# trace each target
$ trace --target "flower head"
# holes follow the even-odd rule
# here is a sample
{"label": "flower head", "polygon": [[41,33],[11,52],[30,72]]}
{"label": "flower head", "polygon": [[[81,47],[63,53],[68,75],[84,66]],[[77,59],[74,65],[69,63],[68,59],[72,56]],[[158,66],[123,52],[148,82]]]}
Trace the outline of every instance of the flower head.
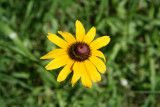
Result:
{"label": "flower head", "polygon": [[[56,35],[54,34],[48,33],[48,34],[47,38],[52,42],[58,46],[60,47],[60,49],[56,49],[41,57],[41,59],[50,59],[55,58],[45,67],[47,70],[51,70],[59,68],[63,66],[65,67],[60,71],[60,72],[57,79],[58,82],[64,81],[71,72],[73,71],[73,75],[71,81],[72,86],[74,86],[77,81],[81,78],[81,81],[84,86],[90,88],[92,87],[92,81],[95,82],[97,82],[101,80],[101,76],[100,73],[104,73],[106,69],[105,62],[106,61],[104,56],[102,52],[97,49],[99,49],[104,46],[108,44],[110,41],[110,37],[108,36],[104,36],[97,39],[93,41],[94,38],[96,33],[96,28],[94,27],[91,28],[87,33],[86,35],[85,30],[82,24],[78,19],[75,24],[76,26],[76,40],[73,35],[67,32],[58,31],[58,33],[65,39],[62,39]],[[97,57],[103,58],[103,61],[100,59]]]}

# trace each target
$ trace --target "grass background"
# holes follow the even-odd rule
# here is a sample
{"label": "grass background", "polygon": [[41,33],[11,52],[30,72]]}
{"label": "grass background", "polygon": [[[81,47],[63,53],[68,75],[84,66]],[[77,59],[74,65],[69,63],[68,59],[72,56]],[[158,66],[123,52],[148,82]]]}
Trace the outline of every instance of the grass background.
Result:
{"label": "grass background", "polygon": [[[160,0],[44,0],[46,1],[38,0],[0,0],[0,107],[160,107]],[[94,25],[97,29],[96,38],[108,34],[111,38],[111,42],[105,47],[101,49],[105,55],[107,62],[107,70],[104,76],[102,74],[102,81],[94,84],[91,89],[85,88],[82,86],[80,81],[72,88],[70,84],[71,74],[63,83],[57,83],[56,79],[59,72],[62,68],[57,70],[47,71],[43,67],[51,60],[40,60],[39,57],[57,47],[46,38],[48,32],[57,34],[58,30],[66,31],[75,34],[75,22],[78,18],[84,25],[87,31]]]}

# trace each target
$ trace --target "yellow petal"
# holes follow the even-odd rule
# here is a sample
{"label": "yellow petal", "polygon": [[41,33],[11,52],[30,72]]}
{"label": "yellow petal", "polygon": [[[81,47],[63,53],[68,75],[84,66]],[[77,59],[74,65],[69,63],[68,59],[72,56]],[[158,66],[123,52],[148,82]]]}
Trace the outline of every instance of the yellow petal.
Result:
{"label": "yellow petal", "polygon": [[92,81],[95,82],[97,82],[101,80],[101,76],[99,72],[97,70],[95,66],[88,60],[87,59],[84,63],[87,71],[88,72],[90,76]]}
{"label": "yellow petal", "polygon": [[97,50],[92,50],[92,54],[93,56],[97,56],[103,58],[104,62],[105,64],[106,62],[106,60],[104,55],[101,51]]}
{"label": "yellow petal", "polygon": [[99,71],[99,72],[104,73],[106,71],[106,67],[103,61],[98,58],[95,56],[91,56],[89,59],[97,68]]}
{"label": "yellow petal", "polygon": [[48,33],[48,34],[47,38],[52,42],[58,46],[62,48],[67,48],[68,44],[68,43],[56,35],[54,34]]}
{"label": "yellow petal", "polygon": [[66,41],[71,44],[72,43],[76,42],[76,40],[71,33],[66,32],[58,31],[59,34],[63,36]]}
{"label": "yellow petal", "polygon": [[69,58],[68,55],[64,55],[66,56],[62,56],[51,61],[45,68],[48,70],[56,69],[67,64]]}
{"label": "yellow petal", "polygon": [[92,27],[88,32],[84,38],[84,40],[82,40],[86,43],[90,43],[94,38],[96,33],[96,28],[94,27]]}
{"label": "yellow petal", "polygon": [[81,73],[82,71],[80,67],[79,68],[80,62],[75,62],[73,66],[73,76],[71,81],[72,87],[74,86],[76,82],[80,79]]}
{"label": "yellow petal", "polygon": [[58,82],[64,81],[71,72],[72,71],[71,68],[74,62],[73,60],[68,60],[67,64],[60,72],[57,79]]}
{"label": "yellow petal", "polygon": [[49,59],[56,58],[62,56],[67,55],[67,50],[65,49],[56,49],[54,50],[53,50],[48,53],[40,58],[41,59]]}
{"label": "yellow petal", "polygon": [[106,45],[110,42],[110,37],[108,36],[105,36],[101,37],[97,39],[92,42],[91,43],[90,45],[92,49],[98,49]]}
{"label": "yellow petal", "polygon": [[84,39],[85,35],[85,30],[82,24],[78,19],[76,22],[76,37],[77,41],[82,41]]}
{"label": "yellow petal", "polygon": [[81,81],[82,81],[83,86],[88,87],[86,88],[91,88],[92,86],[92,84],[90,76],[87,71],[83,62],[81,62],[80,66],[78,67],[82,69]]}

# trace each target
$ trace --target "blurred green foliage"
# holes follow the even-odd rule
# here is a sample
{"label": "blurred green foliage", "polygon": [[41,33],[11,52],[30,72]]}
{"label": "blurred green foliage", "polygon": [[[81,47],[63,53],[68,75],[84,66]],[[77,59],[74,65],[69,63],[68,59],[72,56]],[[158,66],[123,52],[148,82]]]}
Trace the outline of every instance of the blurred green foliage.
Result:
{"label": "blurred green foliage", "polygon": [[[38,0],[0,0],[0,107],[160,107],[160,0]],[[91,89],[85,88],[81,85],[80,81],[72,88],[70,84],[71,74],[63,83],[57,83],[56,80],[58,74],[61,69],[49,71],[44,70],[44,66],[51,60],[40,60],[39,57],[57,47],[46,38],[48,32],[57,34],[58,30],[66,31],[75,34],[75,22],[78,18],[84,25],[87,31],[94,25],[97,29],[96,37],[102,36],[108,34],[111,38],[111,42],[105,47],[101,49],[105,54],[107,61],[107,70],[105,75],[102,75],[102,81],[98,83],[95,83]]]}

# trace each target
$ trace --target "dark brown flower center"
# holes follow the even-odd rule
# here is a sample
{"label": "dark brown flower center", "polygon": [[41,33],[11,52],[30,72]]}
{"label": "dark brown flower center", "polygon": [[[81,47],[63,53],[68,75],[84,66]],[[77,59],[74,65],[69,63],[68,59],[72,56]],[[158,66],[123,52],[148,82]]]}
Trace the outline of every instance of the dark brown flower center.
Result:
{"label": "dark brown flower center", "polygon": [[85,43],[81,42],[77,42],[73,44],[69,47],[68,53],[69,51],[69,55],[71,59],[79,61],[83,61],[87,59],[88,59],[88,58],[90,55],[90,50],[89,46]]}

